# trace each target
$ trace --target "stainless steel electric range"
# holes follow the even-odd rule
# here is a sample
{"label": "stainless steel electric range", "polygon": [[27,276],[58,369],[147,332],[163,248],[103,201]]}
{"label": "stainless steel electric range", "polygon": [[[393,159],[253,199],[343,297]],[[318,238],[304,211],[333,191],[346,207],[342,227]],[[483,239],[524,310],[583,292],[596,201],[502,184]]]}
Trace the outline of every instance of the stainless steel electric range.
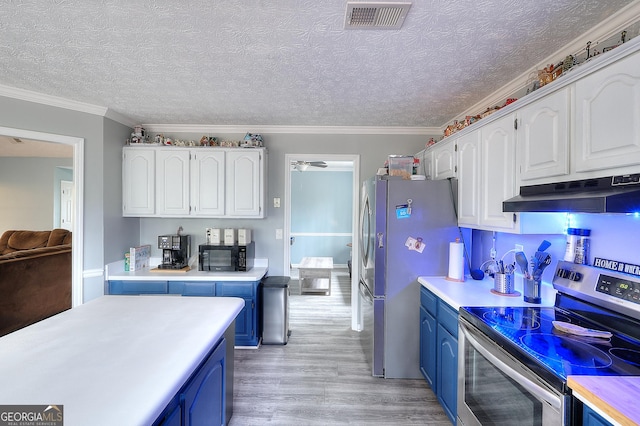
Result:
{"label": "stainless steel electric range", "polygon": [[[554,274],[553,285],[557,291],[555,307],[464,307],[460,309],[458,366],[458,424],[467,426],[484,424],[525,425],[569,425],[573,416],[571,393],[567,385],[567,375],[640,375],[640,277],[597,268],[560,261]],[[583,328],[579,334],[566,332],[567,328],[579,329],[576,325]]]}

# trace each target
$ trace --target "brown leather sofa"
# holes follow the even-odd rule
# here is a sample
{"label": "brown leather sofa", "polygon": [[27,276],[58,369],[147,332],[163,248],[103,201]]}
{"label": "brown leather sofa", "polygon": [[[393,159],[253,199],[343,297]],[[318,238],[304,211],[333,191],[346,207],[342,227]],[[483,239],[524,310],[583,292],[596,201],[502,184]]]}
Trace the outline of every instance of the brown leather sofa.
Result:
{"label": "brown leather sofa", "polygon": [[63,229],[47,231],[7,230],[0,238],[0,336],[4,335],[71,308],[72,266],[71,232]]}

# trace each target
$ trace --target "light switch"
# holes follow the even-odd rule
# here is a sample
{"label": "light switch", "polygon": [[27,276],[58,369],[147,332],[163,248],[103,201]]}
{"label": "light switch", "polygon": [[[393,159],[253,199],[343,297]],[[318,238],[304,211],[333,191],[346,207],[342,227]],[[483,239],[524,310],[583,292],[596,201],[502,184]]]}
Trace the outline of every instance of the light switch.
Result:
{"label": "light switch", "polygon": [[280,208],[281,204],[281,202],[280,198],[277,198],[277,197],[273,199],[274,208]]}
{"label": "light switch", "polygon": [[276,239],[279,240],[283,239],[283,229],[276,229]]}

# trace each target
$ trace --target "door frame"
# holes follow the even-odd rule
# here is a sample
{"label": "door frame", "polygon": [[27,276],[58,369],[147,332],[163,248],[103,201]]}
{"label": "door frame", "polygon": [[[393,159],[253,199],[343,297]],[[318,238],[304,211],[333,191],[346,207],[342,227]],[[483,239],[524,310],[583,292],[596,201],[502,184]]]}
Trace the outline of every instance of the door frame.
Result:
{"label": "door frame", "polygon": [[84,204],[83,199],[84,169],[84,138],[68,136],[4,127],[0,127],[0,134],[10,137],[71,145],[73,149],[73,201],[74,220],[72,231],[73,238],[72,245],[72,308],[83,304],[83,208]]}
{"label": "door frame", "polygon": [[352,245],[351,258],[352,263],[351,286],[351,310],[352,314],[351,327],[354,330],[359,331],[361,328],[359,296],[359,250],[358,239],[360,200],[360,155],[336,154],[285,154],[285,177],[284,222],[283,239],[284,253],[283,257],[284,261],[283,270],[285,276],[290,276],[291,272],[290,258],[291,252],[290,246],[291,206],[291,180],[290,176],[291,168],[291,162],[295,160],[310,161],[351,161],[353,165],[352,182],[353,188],[352,211],[352,237],[351,241]]}

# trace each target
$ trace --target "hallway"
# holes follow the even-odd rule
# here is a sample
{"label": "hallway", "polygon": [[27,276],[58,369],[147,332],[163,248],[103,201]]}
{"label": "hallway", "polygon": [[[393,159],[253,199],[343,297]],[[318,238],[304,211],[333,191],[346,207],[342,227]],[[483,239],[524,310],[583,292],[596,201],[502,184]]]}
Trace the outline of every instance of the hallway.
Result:
{"label": "hallway", "polygon": [[290,315],[291,336],[288,345],[264,345],[257,349],[239,349],[235,351],[234,412],[229,424],[233,426],[256,425],[425,425],[447,426],[451,425],[425,380],[380,379],[372,377],[359,341],[358,333],[351,330],[350,279],[346,269],[333,269],[331,296],[300,295],[298,281],[294,275],[291,280]]}

